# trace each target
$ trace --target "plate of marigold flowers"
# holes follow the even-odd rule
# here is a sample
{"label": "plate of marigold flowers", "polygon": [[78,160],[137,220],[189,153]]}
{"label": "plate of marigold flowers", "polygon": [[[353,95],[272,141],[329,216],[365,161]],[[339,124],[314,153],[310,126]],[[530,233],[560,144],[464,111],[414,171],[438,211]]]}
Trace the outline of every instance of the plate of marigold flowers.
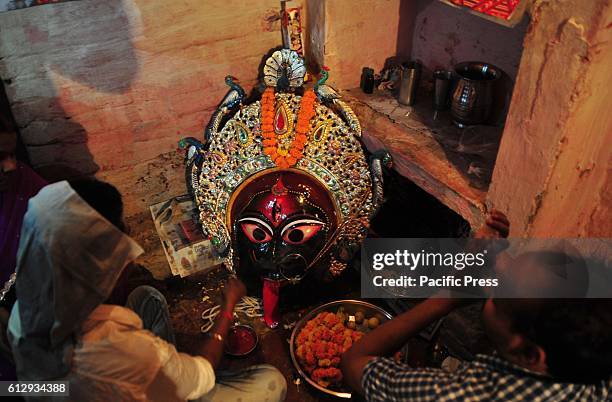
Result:
{"label": "plate of marigold flowers", "polygon": [[339,367],[341,356],[346,351],[366,333],[392,317],[389,313],[377,306],[366,302],[354,300],[341,300],[328,303],[318,307],[304,316],[295,326],[291,338],[290,352],[294,365],[302,377],[314,387],[328,394],[350,399],[351,395],[343,384],[342,372]]}

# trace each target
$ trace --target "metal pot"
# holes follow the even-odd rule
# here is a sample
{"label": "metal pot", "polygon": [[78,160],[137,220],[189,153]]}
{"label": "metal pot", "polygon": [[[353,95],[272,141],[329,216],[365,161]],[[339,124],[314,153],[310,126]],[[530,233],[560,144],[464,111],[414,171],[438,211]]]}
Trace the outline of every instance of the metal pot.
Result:
{"label": "metal pot", "polygon": [[458,79],[457,84],[453,92],[451,100],[451,114],[455,123],[460,127],[485,123],[491,114],[493,103],[493,98],[495,86],[502,74],[500,69],[488,63],[480,62],[464,62],[456,65],[454,71]]}
{"label": "metal pot", "polygon": [[344,309],[345,313],[354,315],[359,310],[363,311],[366,316],[380,315],[382,323],[392,319],[392,315],[383,309],[377,306],[367,302],[356,300],[339,300],[326,303],[314,309],[305,315],[298,321],[293,330],[290,341],[290,355],[293,363],[298,372],[309,384],[323,393],[341,398],[351,399],[351,393],[347,390],[334,390],[323,387],[311,379],[299,362],[296,353],[296,343],[298,335],[307,322],[315,317],[321,312],[326,311],[335,313],[341,307]]}

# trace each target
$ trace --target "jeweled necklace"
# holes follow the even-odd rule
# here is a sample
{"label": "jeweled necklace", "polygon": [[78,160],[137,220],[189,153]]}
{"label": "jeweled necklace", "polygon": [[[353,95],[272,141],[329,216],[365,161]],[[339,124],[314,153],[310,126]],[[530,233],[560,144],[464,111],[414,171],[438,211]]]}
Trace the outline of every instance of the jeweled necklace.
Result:
{"label": "jeweled necklace", "polygon": [[[263,92],[261,103],[261,126],[263,141],[263,150],[274,162],[277,167],[284,168],[292,167],[302,158],[304,147],[308,140],[307,135],[310,125],[310,120],[315,114],[314,103],[316,99],[316,94],[311,90],[306,90],[301,98],[296,127],[295,126],[293,140],[288,144],[282,144],[278,141],[280,136],[275,129],[275,120],[276,101],[273,87],[269,87]],[[283,128],[288,125],[288,121],[281,121]],[[277,119],[287,118],[286,117],[277,117]],[[291,134],[287,133],[282,135],[284,136]]]}

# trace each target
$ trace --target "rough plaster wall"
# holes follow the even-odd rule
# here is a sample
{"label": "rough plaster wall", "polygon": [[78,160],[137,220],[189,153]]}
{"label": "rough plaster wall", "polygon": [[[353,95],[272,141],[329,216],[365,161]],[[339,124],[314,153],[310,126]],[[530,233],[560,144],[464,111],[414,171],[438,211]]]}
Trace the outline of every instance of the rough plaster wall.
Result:
{"label": "rough plaster wall", "polygon": [[389,57],[395,56],[399,19],[400,0],[376,0],[364,1],[342,0],[325,0],[325,35],[324,62],[330,69],[330,82],[335,86],[342,89],[359,87],[362,67],[367,66],[371,67],[378,71],[383,67],[385,60]]}
{"label": "rough plaster wall", "polygon": [[511,28],[503,26],[442,3],[437,0],[418,0],[408,11],[416,14],[416,18],[412,46],[412,58],[421,61],[426,69],[432,71],[439,67],[449,69],[457,63],[465,61],[483,61],[493,63],[507,73],[511,79],[515,78],[517,73],[523,48],[522,43],[530,19],[526,17],[516,26]]}
{"label": "rough plaster wall", "polygon": [[417,13],[419,2],[412,0],[400,0],[399,17],[399,24],[397,33],[396,56],[400,62],[411,60],[412,46],[415,30]]}
{"label": "rough plaster wall", "polygon": [[186,135],[201,137],[203,125],[227,90],[222,78],[229,73],[241,79],[243,85],[248,91],[255,83],[261,57],[272,47],[280,45],[279,22],[269,17],[280,8],[276,0],[257,0],[249,2],[230,0],[168,2],[164,0],[90,0],[43,6],[0,14],[0,75],[5,81],[12,108],[35,168],[64,163],[82,174],[94,173],[118,186],[124,195],[127,215],[145,212],[150,204],[184,192],[184,178],[181,154],[176,153],[177,140]]}
{"label": "rough plaster wall", "polygon": [[324,64],[324,51],[325,29],[325,4],[326,0],[305,0],[306,16],[306,30],[304,28],[306,59],[309,69],[315,69]]}
{"label": "rough plaster wall", "polygon": [[608,112],[612,85],[612,8],[610,0],[583,1],[579,0],[561,1],[539,1],[533,8],[531,25],[525,43],[526,51],[523,56],[510,110],[489,194],[488,204],[507,213],[512,223],[510,235],[552,237],[593,236],[612,237],[610,166],[612,135],[612,115]]}

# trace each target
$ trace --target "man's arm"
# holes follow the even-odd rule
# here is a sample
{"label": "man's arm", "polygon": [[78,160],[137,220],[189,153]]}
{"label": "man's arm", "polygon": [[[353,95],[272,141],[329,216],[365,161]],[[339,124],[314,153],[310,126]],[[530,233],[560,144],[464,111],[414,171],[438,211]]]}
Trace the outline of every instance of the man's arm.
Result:
{"label": "man's arm", "polygon": [[224,295],[224,300],[222,305],[220,314],[217,316],[215,324],[209,332],[210,336],[205,340],[199,350],[198,354],[207,359],[215,370],[220,363],[223,353],[223,349],[224,343],[227,337],[228,331],[233,321],[233,311],[235,306],[246,293],[245,285],[236,278],[230,278],[226,285]]}
{"label": "man's arm", "polygon": [[[341,367],[345,381],[351,388],[363,394],[361,382],[364,369],[368,362],[376,357],[391,355],[405,345],[410,338],[417,334],[433,322],[446,315],[456,307],[465,303],[460,299],[450,299],[439,296],[437,297],[429,298],[408,311],[387,322],[365,335],[342,356]],[[492,210],[486,218],[485,225],[476,232],[474,238],[506,238],[509,231],[509,223],[504,214],[496,210]]]}
{"label": "man's arm", "polygon": [[419,333],[423,329],[433,322],[447,314],[459,304],[457,300],[442,298],[431,298],[422,302],[410,310],[383,324],[379,327],[365,335],[345,353],[342,356],[341,367],[345,381],[351,388],[363,394],[361,383],[363,371],[367,363],[374,358],[380,356],[389,356],[398,350],[407,343],[408,339]]}
{"label": "man's arm", "polygon": [[231,278],[225,285],[221,310],[212,329],[207,333],[211,336],[206,338],[198,348],[197,357],[177,352],[175,346],[159,339],[158,350],[166,348],[166,352],[162,352],[161,356],[169,356],[159,371],[156,377],[151,383],[147,391],[147,395],[154,395],[158,399],[162,399],[169,393],[174,393],[177,398],[184,400],[195,400],[210,391],[215,386],[215,370],[218,366],[223,355],[224,343],[233,320],[233,309],[246,292],[244,285],[239,280]]}

